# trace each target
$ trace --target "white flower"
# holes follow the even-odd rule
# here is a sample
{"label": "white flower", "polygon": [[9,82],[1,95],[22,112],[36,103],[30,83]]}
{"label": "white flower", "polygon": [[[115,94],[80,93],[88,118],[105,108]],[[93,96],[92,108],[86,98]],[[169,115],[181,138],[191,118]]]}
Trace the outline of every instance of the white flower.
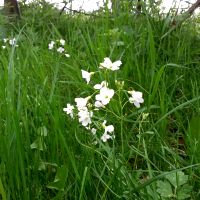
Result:
{"label": "white flower", "polygon": [[53,49],[55,43],[56,42],[52,41],[48,44],[48,47],[50,50]]}
{"label": "white flower", "polygon": [[108,125],[110,126],[105,126],[105,133],[110,132],[108,133],[112,133],[114,130],[114,126],[112,125]]}
{"label": "white flower", "polygon": [[128,93],[132,95],[131,96],[129,99],[129,102],[134,104],[137,108],[140,108],[140,104],[144,102],[144,100],[142,96],[143,95],[142,92],[136,91],[132,90],[134,91],[128,91]]}
{"label": "white flower", "polygon": [[57,50],[57,52],[62,53],[66,50],[62,47],[59,47]]}
{"label": "white flower", "polygon": [[5,43],[9,40],[6,38],[3,39],[4,43]]}
{"label": "white flower", "polygon": [[100,67],[98,68],[104,68],[112,70],[112,71],[119,70],[119,67],[122,63],[120,60],[116,61],[113,63],[112,62],[110,59],[111,58],[106,57],[105,59],[104,57],[104,62],[102,63],[100,63]]}
{"label": "white flower", "polygon": [[103,142],[107,142],[108,139],[113,139],[111,138],[113,137],[108,134],[104,133],[101,137],[101,139]]}
{"label": "white flower", "polygon": [[14,38],[9,40],[9,44],[13,46],[14,45],[16,44],[16,39]]}
{"label": "white flower", "polygon": [[78,109],[79,110],[84,109],[86,107],[88,100],[92,97],[88,96],[90,97],[82,98],[75,98],[76,105]]}
{"label": "white flower", "polygon": [[102,81],[101,84],[98,84],[94,85],[94,89],[100,89],[104,87],[107,87],[108,85],[108,83],[106,81]]}
{"label": "white flower", "polygon": [[65,54],[65,55],[68,59],[70,56],[69,54]]}
{"label": "white flower", "polygon": [[97,97],[95,97],[97,101],[101,102],[103,105],[107,105],[110,101],[110,100],[113,96],[114,95],[114,91],[113,89],[109,89],[109,88],[104,87],[100,89],[100,93],[95,96]]}
{"label": "white flower", "polygon": [[70,115],[71,118],[73,118],[73,112],[74,106],[70,104],[69,105],[68,103],[66,108],[63,108],[63,111]]}
{"label": "white flower", "polygon": [[5,49],[7,47],[3,45],[2,48],[3,49]]}
{"label": "white flower", "polygon": [[61,39],[60,38],[60,43],[63,47],[65,44],[65,40]]}
{"label": "white flower", "polygon": [[107,121],[105,119],[103,123],[102,124],[102,125],[105,130],[104,134],[105,132],[107,135],[107,132],[111,133],[114,132],[114,127],[115,126],[111,125],[106,126]]}
{"label": "white flower", "polygon": [[85,109],[80,110],[78,113],[79,118],[79,122],[84,126],[86,127],[87,126],[92,123],[91,118],[93,114],[93,112],[89,112],[87,108],[85,106]]}
{"label": "white flower", "polygon": [[86,80],[87,84],[90,82],[91,76],[95,73],[93,72],[88,72],[84,70],[81,70],[82,74],[82,78]]}
{"label": "white flower", "polygon": [[94,128],[92,128],[91,131],[92,134],[95,135],[97,130]]}
{"label": "white flower", "polygon": [[101,138],[102,141],[105,142],[109,139],[112,139],[116,137],[114,135],[110,135],[107,133],[113,133],[114,131],[114,127],[115,126],[111,125],[106,126],[106,121],[107,123],[106,119],[102,124],[103,127],[105,131],[104,132],[104,133]]}

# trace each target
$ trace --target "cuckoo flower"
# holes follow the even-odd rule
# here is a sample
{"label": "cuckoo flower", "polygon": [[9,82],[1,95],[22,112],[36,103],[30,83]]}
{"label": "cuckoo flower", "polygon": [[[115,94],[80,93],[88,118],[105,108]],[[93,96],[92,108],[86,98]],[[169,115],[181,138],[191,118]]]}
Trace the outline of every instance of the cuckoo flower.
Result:
{"label": "cuckoo flower", "polygon": [[16,44],[16,39],[14,38],[9,40],[9,44],[13,46],[14,45]]}
{"label": "cuckoo flower", "polygon": [[112,135],[107,134],[109,133],[113,133],[114,131],[114,127],[115,126],[111,125],[106,126],[106,122],[108,121],[104,120],[104,123],[103,121],[102,125],[104,129],[104,133],[101,138],[102,141],[105,142],[109,139],[112,139],[116,136]]}
{"label": "cuckoo flower", "polygon": [[98,84],[94,85],[94,89],[99,89],[99,90],[104,87],[107,87],[108,85],[109,84],[105,81],[102,81],[101,84]]}
{"label": "cuckoo flower", "polygon": [[100,93],[95,96],[97,97],[95,97],[97,102],[99,102],[103,105],[107,105],[110,101],[114,94],[114,90],[112,89],[110,89],[106,87],[102,87],[100,90]]}
{"label": "cuckoo flower", "polygon": [[84,70],[81,70],[82,76],[82,78],[86,80],[87,84],[90,82],[91,76],[95,73],[93,72],[88,72]]}
{"label": "cuckoo flower", "polygon": [[104,57],[104,62],[102,63],[100,63],[100,67],[98,67],[102,69],[103,68],[109,69],[113,71],[119,70],[119,68],[122,63],[120,60],[116,61],[112,63],[113,62],[109,59],[111,58],[106,57],[105,59]]}
{"label": "cuckoo flower", "polygon": [[144,100],[142,96],[143,95],[142,92],[136,91],[132,90],[134,91],[128,91],[129,94],[131,94],[131,97],[129,97],[129,102],[134,104],[137,108],[140,108],[140,104],[144,102]]}
{"label": "cuckoo flower", "polygon": [[84,109],[86,106],[88,102],[88,100],[92,97],[89,96],[85,98],[75,98],[76,105],[78,110]]}
{"label": "cuckoo flower", "polygon": [[90,124],[92,123],[91,118],[93,114],[93,112],[89,111],[88,111],[87,107],[82,108],[84,109],[79,110],[78,114],[79,120],[79,121],[82,125],[86,127]]}
{"label": "cuckoo flower", "polygon": [[53,41],[51,41],[48,45],[49,50],[53,49],[55,42]]}
{"label": "cuckoo flower", "polygon": [[65,40],[61,39],[60,38],[60,43],[63,47],[65,44]]}
{"label": "cuckoo flower", "polygon": [[68,103],[66,108],[63,108],[63,111],[70,115],[71,118],[75,117],[73,116],[73,112],[74,106]]}
{"label": "cuckoo flower", "polygon": [[62,53],[66,50],[62,47],[58,47],[60,48],[57,48],[57,52]]}

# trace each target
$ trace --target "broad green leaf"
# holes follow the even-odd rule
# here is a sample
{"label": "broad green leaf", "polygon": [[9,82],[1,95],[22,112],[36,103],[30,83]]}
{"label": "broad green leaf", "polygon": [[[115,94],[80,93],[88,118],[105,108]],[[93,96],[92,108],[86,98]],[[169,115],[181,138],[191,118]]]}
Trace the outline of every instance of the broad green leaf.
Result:
{"label": "broad green leaf", "polygon": [[192,186],[191,186],[187,184],[184,185],[178,189],[177,194],[178,200],[181,200],[186,199],[190,197],[190,194],[189,194],[192,190]]}
{"label": "broad green leaf", "polygon": [[64,188],[68,173],[67,167],[65,166],[61,166],[63,167],[58,168],[54,181],[48,184],[47,187],[47,188],[54,189],[62,191],[64,191]]}
{"label": "broad green leaf", "polygon": [[169,182],[159,181],[157,181],[157,188],[158,186],[157,192],[163,197],[169,198],[173,196],[173,192],[171,186]]}
{"label": "broad green leaf", "polygon": [[186,183],[187,183],[188,179],[188,175],[186,175],[181,171],[171,174],[167,175],[166,177],[169,181],[174,187],[178,187]]}

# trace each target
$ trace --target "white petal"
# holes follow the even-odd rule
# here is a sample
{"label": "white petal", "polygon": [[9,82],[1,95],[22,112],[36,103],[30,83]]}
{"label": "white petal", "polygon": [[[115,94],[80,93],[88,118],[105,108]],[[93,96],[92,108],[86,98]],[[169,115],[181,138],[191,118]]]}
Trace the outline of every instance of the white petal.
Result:
{"label": "white petal", "polygon": [[105,131],[105,132],[109,132],[110,133],[114,131],[114,126],[112,125],[108,125],[110,126],[106,126]]}
{"label": "white petal", "polygon": [[104,133],[101,138],[102,141],[105,142],[109,139],[113,138],[109,135]]}
{"label": "white petal", "polygon": [[81,70],[82,74],[82,78],[86,78],[91,75],[90,74],[90,73],[84,70]]}
{"label": "white petal", "polygon": [[135,98],[142,98],[142,92],[134,91],[133,90],[132,97]]}
{"label": "white petal", "polygon": [[69,54],[65,54],[65,55],[68,59],[70,56]]}
{"label": "white petal", "polygon": [[107,105],[110,101],[110,99],[107,99],[105,98],[101,100],[101,101],[103,105]]}
{"label": "white petal", "polygon": [[144,101],[144,99],[143,98],[139,98],[138,101],[139,103],[143,103]]}
{"label": "white petal", "polygon": [[104,105],[99,101],[95,101],[95,104],[94,104],[96,108],[104,107]]}
{"label": "white petal", "polygon": [[114,70],[119,70],[119,66],[123,63],[121,61],[117,61],[113,63],[112,66],[111,70],[116,71]]}
{"label": "white petal", "polygon": [[108,85],[108,83],[106,81],[102,81],[101,84],[96,84],[94,87],[94,89],[100,89],[104,87],[107,87]]}
{"label": "white petal", "polygon": [[96,84],[95,86],[94,84],[94,89],[101,89],[102,87],[102,85],[100,84]]}
{"label": "white petal", "polygon": [[140,103],[135,101],[133,102],[136,107],[139,108],[140,108]]}
{"label": "white petal", "polygon": [[99,94],[98,93],[95,97],[95,98],[97,101],[101,101],[102,100],[102,96]]}
{"label": "white petal", "polygon": [[69,110],[67,108],[63,108],[63,111],[66,112]]}
{"label": "white petal", "polygon": [[75,100],[77,108],[84,108],[86,106],[89,99],[87,98],[75,98]]}
{"label": "white petal", "polygon": [[130,103],[134,103],[134,98],[133,97],[129,97],[129,101]]}
{"label": "white petal", "polygon": [[105,59],[104,57],[104,62],[102,63],[100,63],[100,68],[108,68],[108,69],[112,66],[112,62],[111,62],[110,58],[106,57]]}
{"label": "white petal", "polygon": [[60,44],[64,46],[65,44],[65,40],[61,39],[60,40]]}
{"label": "white petal", "polygon": [[113,64],[113,66],[118,67],[123,63],[119,60],[117,62],[116,60]]}

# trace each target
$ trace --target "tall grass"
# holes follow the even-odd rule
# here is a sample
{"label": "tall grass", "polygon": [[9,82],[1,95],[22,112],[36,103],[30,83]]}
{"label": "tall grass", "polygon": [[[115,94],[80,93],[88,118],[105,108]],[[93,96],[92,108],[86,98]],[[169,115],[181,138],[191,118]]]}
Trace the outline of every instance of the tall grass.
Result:
{"label": "tall grass", "polygon": [[[24,7],[22,18],[19,22],[0,26],[5,28],[6,37],[16,37],[19,47],[0,48],[0,166],[0,195],[3,200],[10,199],[140,199],[168,199],[161,196],[157,184],[159,180],[164,180],[166,175],[181,171],[189,177],[188,183],[192,188],[189,194],[189,199],[199,199],[200,178],[199,173],[199,133],[198,126],[200,122],[199,113],[200,93],[199,89],[200,81],[199,77],[200,67],[199,53],[200,49],[200,43],[195,21],[191,19],[163,38],[161,37],[171,29],[166,17],[155,17],[148,15],[135,16],[127,13],[113,17],[108,13],[99,13],[95,16],[73,15],[64,14],[60,16],[58,11],[47,4],[41,8],[37,3]],[[121,112],[114,105],[109,108],[117,115],[109,118],[109,122],[115,126],[116,140],[100,145],[91,144],[90,136],[77,122],[70,119],[62,111],[67,102],[73,102],[76,96],[89,96],[90,86],[86,85],[81,77],[80,69],[95,71],[106,56],[114,60],[121,59],[123,64],[117,75],[110,77],[113,82],[116,77],[126,83],[126,88],[143,91],[145,102],[138,111],[131,108]],[[68,53],[72,56],[68,58],[48,49],[49,41],[65,38]],[[95,76],[97,82],[102,80],[102,76]],[[179,199],[177,194],[173,199]]]}

